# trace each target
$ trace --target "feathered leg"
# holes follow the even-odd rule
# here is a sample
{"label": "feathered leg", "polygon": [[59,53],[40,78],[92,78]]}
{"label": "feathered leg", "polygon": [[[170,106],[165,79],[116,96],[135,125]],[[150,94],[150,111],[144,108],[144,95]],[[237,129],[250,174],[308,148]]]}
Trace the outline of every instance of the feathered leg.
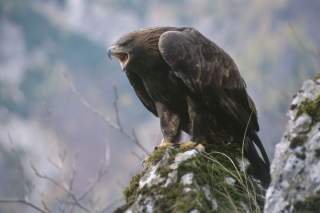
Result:
{"label": "feathered leg", "polygon": [[192,98],[191,97],[187,97],[188,113],[190,122],[189,133],[191,136],[192,137],[191,140],[195,142],[201,142],[205,141],[207,137],[208,129],[207,129],[209,125],[204,121],[206,121],[203,117],[200,107],[196,105]]}
{"label": "feathered leg", "polygon": [[156,107],[160,120],[160,124],[162,133],[164,138],[160,145],[164,145],[167,143],[178,143],[180,138],[181,132],[181,121],[179,115],[169,110],[164,104],[158,102],[156,103]]}

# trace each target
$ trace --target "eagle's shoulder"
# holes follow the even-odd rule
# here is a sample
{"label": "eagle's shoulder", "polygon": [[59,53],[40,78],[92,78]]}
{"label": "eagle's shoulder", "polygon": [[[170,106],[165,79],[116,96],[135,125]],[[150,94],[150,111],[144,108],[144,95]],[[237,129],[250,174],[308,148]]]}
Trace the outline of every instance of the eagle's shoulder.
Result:
{"label": "eagle's shoulder", "polygon": [[200,33],[197,29],[186,27],[184,28],[179,28],[175,30],[166,31],[160,36],[158,45],[160,53],[165,61],[173,70],[177,74],[181,77],[181,76],[194,78],[197,82],[205,84],[213,84],[214,86],[233,89],[234,88],[245,88],[246,86],[242,78],[236,65],[233,60],[223,49]]}
{"label": "eagle's shoulder", "polygon": [[249,116],[253,113],[255,126],[257,126],[256,117],[256,111],[253,103],[246,91],[246,85],[233,59],[225,51],[194,28],[184,28],[179,30],[167,31],[162,34],[159,39],[159,50],[164,60],[171,68],[173,73],[182,80],[189,90],[195,95],[202,98],[204,103],[207,103],[209,107],[214,103],[220,103],[221,107],[228,110],[227,111],[243,123],[247,122]]}

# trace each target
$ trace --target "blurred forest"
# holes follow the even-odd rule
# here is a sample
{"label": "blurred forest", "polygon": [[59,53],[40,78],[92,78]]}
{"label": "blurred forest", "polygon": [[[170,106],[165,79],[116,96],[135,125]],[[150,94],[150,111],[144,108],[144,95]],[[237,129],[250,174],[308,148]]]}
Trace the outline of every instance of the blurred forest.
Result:
{"label": "blurred forest", "polygon": [[[77,196],[83,194],[88,186],[94,187],[81,199],[86,205],[104,212],[110,212],[122,202],[122,191],[129,179],[141,166],[146,153],[123,134],[106,124],[103,115],[116,122],[118,114],[114,112],[115,99],[123,127],[128,132],[134,129],[140,142],[150,152],[161,139],[159,123],[142,105],[135,96],[118,63],[108,60],[106,56],[106,48],[122,34],[140,28],[154,26],[191,26],[196,28],[223,48],[234,58],[248,86],[249,91],[257,105],[261,130],[260,135],[269,155],[273,156],[274,146],[280,139],[287,119],[286,113],[290,99],[300,86],[303,80],[310,78],[319,72],[320,42],[320,0],[279,0],[275,1],[263,0],[254,1],[250,0],[152,0],[148,1],[134,0],[0,0],[0,199],[22,199],[40,205],[42,200],[57,213],[62,207],[61,200],[67,199],[70,195],[42,176],[56,180]],[[0,203],[0,213],[15,212],[34,212],[35,210],[24,205]],[[113,93],[116,86],[117,96]]]}

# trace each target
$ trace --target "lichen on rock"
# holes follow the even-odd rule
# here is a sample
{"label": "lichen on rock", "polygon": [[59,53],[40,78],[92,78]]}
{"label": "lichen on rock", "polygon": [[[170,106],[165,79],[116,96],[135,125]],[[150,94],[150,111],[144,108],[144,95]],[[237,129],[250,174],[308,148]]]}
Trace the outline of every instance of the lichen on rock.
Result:
{"label": "lichen on rock", "polygon": [[299,92],[295,95],[288,113],[289,119],[283,138],[276,147],[275,156],[271,168],[272,181],[266,195],[266,204],[264,209],[266,213],[288,212],[319,212],[320,206],[320,159],[319,157],[320,151],[320,83],[318,79],[305,81]]}
{"label": "lichen on rock", "polygon": [[230,144],[220,144],[214,147],[214,145],[196,146],[193,142],[183,144],[179,147],[167,146],[156,149],[145,161],[143,171],[133,178],[127,189],[125,191],[126,201],[125,205],[116,210],[116,212],[175,212],[179,213],[200,212],[259,212],[263,204],[263,196],[264,192],[258,180],[255,179],[245,171],[241,171],[239,163],[236,159],[242,159],[241,150],[238,145]]}

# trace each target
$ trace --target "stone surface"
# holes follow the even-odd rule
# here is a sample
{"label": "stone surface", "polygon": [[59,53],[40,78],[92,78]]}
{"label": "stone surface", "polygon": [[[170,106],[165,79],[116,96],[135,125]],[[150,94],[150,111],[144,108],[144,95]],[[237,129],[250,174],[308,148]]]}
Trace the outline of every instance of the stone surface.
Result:
{"label": "stone surface", "polygon": [[285,213],[296,212],[320,212],[320,123],[320,87],[319,82],[312,80],[306,80],[303,85],[292,101],[290,109],[288,113],[289,119],[283,138],[276,147],[275,155],[271,167],[272,182],[266,194],[266,202],[264,212],[269,213],[274,213],[281,212]]}
{"label": "stone surface", "polygon": [[145,212],[159,212],[163,213],[168,212],[188,213],[207,212],[248,212],[248,209],[255,210],[251,212],[259,212],[263,205],[263,199],[264,191],[259,182],[246,173],[248,171],[241,171],[241,162],[249,162],[245,159],[242,159],[240,149],[234,148],[232,144],[220,145],[218,149],[215,146],[215,154],[209,154],[210,148],[192,143],[187,143],[180,146],[179,148],[170,146],[157,148],[146,160],[143,171],[133,178],[125,192],[126,199],[127,203],[115,211],[120,212],[136,213]]}

